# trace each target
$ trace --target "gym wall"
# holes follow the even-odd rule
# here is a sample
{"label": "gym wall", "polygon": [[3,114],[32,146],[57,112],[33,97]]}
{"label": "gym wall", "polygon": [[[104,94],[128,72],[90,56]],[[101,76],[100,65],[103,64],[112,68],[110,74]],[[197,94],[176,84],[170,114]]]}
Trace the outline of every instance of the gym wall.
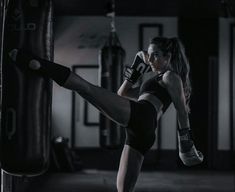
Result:
{"label": "gym wall", "polygon": [[[233,68],[234,71],[235,63],[234,57],[235,53],[234,43],[235,35],[235,19],[220,18],[219,21],[219,78],[219,84],[218,99],[219,97],[218,104],[218,150],[225,151],[229,151],[232,147],[234,150],[234,145],[231,140],[234,142],[235,136],[234,138],[235,131],[234,124],[232,124],[235,118],[233,112],[233,117],[231,116],[232,110],[234,111],[234,106],[232,106],[234,98],[231,98],[231,86],[232,80],[234,84],[234,78],[235,74],[230,71],[232,70],[231,64]],[[233,78],[232,75],[233,74]]]}

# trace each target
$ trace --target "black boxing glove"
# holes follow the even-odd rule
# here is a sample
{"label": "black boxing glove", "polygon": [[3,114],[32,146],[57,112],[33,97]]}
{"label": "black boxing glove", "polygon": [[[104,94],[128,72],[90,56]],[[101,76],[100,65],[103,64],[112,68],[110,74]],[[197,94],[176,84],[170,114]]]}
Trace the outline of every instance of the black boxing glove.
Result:
{"label": "black boxing glove", "polygon": [[141,73],[140,73],[135,69],[127,66],[124,72],[124,79],[132,83],[133,84],[135,84],[141,75]]}
{"label": "black boxing glove", "polygon": [[144,61],[146,58],[146,52],[142,51],[139,51],[136,55],[134,60],[131,66],[132,67],[126,67],[126,69],[124,73],[124,78],[130,82],[134,84],[135,83],[136,83],[140,76],[141,76],[145,73],[151,71],[151,69],[149,65],[144,62]]}
{"label": "black boxing glove", "polygon": [[132,68],[136,69],[139,73],[143,74],[147,72],[151,71],[151,69],[150,65],[147,64],[146,58],[147,52],[145,51],[139,51],[136,55],[132,65],[131,64],[131,68]]}

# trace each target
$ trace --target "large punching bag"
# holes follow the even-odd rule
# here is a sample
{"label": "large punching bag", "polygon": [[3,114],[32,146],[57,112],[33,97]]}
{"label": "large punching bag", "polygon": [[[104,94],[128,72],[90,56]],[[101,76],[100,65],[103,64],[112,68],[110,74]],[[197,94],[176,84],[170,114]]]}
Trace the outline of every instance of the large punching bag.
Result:
{"label": "large punching bag", "polygon": [[34,176],[42,174],[47,170],[49,163],[50,135],[51,123],[51,110],[52,88],[52,82],[48,78],[42,77],[30,71],[24,70],[18,67],[8,56],[9,51],[16,48],[22,49],[42,58],[52,60],[53,56],[53,38],[52,24],[53,8],[51,0],[10,0],[7,9],[6,15],[3,47],[2,78],[2,106],[1,139],[1,167],[6,173],[14,175]]}
{"label": "large punching bag", "polygon": [[[125,57],[125,52],[121,45],[117,35],[115,31],[111,31],[109,37],[106,42],[104,46],[100,51],[99,58],[100,78],[100,82],[101,86],[111,91],[116,93],[122,82],[123,70],[123,65]],[[124,136],[123,129],[118,125],[107,118],[104,115],[100,114],[100,145],[105,148],[111,148],[109,149],[118,148],[123,144]]]}

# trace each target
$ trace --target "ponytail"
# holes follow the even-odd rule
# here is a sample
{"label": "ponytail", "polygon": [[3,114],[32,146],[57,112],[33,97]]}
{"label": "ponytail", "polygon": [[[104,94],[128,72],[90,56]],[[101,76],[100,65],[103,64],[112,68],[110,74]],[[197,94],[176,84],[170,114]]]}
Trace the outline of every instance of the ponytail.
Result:
{"label": "ponytail", "polygon": [[156,44],[162,52],[166,55],[170,53],[171,53],[171,57],[168,68],[172,71],[178,74],[181,78],[183,83],[184,93],[185,95],[188,112],[190,112],[190,108],[189,105],[191,93],[192,92],[191,83],[189,77],[190,68],[188,60],[186,56],[184,47],[180,40],[176,37],[172,38],[155,37],[149,42],[152,44]]}
{"label": "ponytail", "polygon": [[181,77],[183,84],[184,92],[186,100],[187,108],[188,108],[188,112],[190,112],[190,108],[189,105],[192,88],[191,87],[191,83],[189,77],[190,68],[188,60],[186,56],[184,47],[183,45],[178,38],[171,38],[170,40],[169,38],[169,43],[168,52],[172,53],[171,58],[169,69],[175,72]]}

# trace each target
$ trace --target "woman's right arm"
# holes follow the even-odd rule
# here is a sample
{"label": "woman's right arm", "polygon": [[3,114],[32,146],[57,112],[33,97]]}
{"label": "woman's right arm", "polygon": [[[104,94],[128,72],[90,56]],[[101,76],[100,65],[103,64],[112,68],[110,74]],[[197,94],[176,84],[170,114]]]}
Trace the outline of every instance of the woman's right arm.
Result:
{"label": "woman's right arm", "polygon": [[129,67],[127,66],[124,72],[124,76],[125,80],[124,81],[117,92],[118,95],[132,99],[137,100],[139,95],[139,87],[132,87],[145,72],[146,71],[148,71],[148,67],[149,67],[147,59],[147,53],[144,51],[139,51],[136,55],[134,60],[131,66]]}
{"label": "woman's right arm", "polygon": [[124,81],[117,92],[118,95],[129,98],[130,99],[132,99],[137,100],[139,95],[139,87],[134,87],[136,88],[131,87],[133,86],[133,84],[126,80],[124,80]]}

